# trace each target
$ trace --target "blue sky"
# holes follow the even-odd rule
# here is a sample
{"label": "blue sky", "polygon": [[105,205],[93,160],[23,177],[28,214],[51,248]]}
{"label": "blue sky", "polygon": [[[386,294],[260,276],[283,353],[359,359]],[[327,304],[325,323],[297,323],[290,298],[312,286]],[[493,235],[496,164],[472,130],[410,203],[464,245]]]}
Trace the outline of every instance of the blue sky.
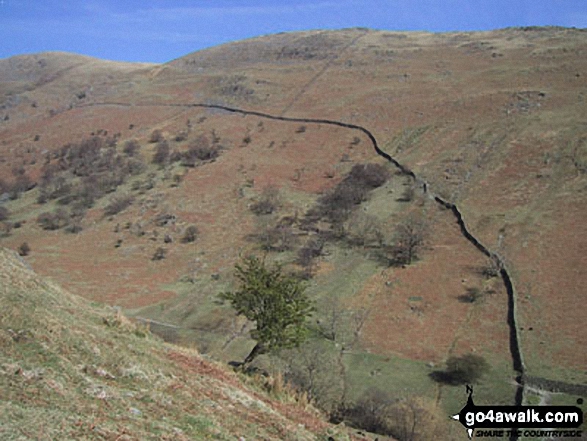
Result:
{"label": "blue sky", "polygon": [[197,50],[223,43],[271,33],[312,29],[334,29],[352,27],[366,27],[385,30],[425,30],[435,32],[478,30],[488,30],[512,26],[552,25],[587,28],[587,0],[313,0],[283,1],[261,0],[198,0],[194,1],[134,0],[0,0],[0,58],[26,53],[49,51],[67,51],[111,60],[130,61],[165,62]]}

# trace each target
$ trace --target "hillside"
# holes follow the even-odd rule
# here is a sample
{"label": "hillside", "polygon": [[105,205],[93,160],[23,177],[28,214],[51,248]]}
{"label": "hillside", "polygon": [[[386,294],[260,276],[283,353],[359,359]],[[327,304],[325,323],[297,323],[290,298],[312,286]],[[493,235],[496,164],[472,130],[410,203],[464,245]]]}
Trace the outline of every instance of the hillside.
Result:
{"label": "hillside", "polygon": [[331,436],[335,439],[350,439],[342,431],[326,424],[311,406],[298,403],[284,390],[273,390],[273,398],[265,392],[261,379],[246,385],[242,378],[218,364],[204,358],[195,351],[166,344],[154,337],[143,327],[132,323],[113,308],[94,305],[65,291],[35,274],[14,252],[0,248],[0,304],[3,312],[0,318],[0,386],[2,393],[0,420],[0,436],[3,440],[44,439],[118,439],[123,440],[169,439],[178,440],[209,439],[240,439],[310,440]]}
{"label": "hillside", "polygon": [[[0,61],[0,176],[5,195],[2,245],[15,250],[25,241],[31,248],[27,261],[38,272],[88,299],[122,307],[127,315],[152,322],[152,331],[224,362],[242,359],[254,344],[249,335],[252,325],[216,301],[219,293],[234,286],[234,264],[251,251],[303,274],[317,306],[306,356],[320,349],[324,359],[337,362],[336,379],[326,378],[318,392],[330,398],[319,404],[327,410],[343,399],[353,403],[372,389],[384,390],[396,400],[414,396],[435,403],[447,414],[462,408],[463,388],[435,382],[433,377],[451,357],[477,353],[492,369],[477,386],[476,403],[532,402],[543,380],[558,382],[566,390],[581,390],[587,382],[587,336],[580,328],[585,297],[587,177],[586,32],[580,29],[530,27],[478,33],[404,33],[355,29],[278,34],[232,43],[194,53],[162,65],[131,65],[62,54],[38,54]],[[417,258],[400,264],[392,254],[404,223],[426,227]],[[374,165],[385,170],[385,183],[348,190],[353,173]],[[556,402],[575,402],[574,393],[548,396]],[[269,369],[279,362],[273,357],[262,357],[258,368]],[[350,203],[341,211],[335,204]]]}

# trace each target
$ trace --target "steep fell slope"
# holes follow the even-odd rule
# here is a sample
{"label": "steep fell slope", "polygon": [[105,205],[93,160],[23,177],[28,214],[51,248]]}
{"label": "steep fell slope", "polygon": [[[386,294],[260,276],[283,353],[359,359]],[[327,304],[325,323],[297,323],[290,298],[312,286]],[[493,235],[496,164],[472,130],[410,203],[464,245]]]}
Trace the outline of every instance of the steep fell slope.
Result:
{"label": "steep fell slope", "polygon": [[286,399],[269,398],[259,383],[246,386],[237,375],[191,351],[163,343],[113,309],[93,305],[64,291],[56,285],[39,277],[14,252],[0,248],[0,391],[0,436],[3,440],[22,439],[122,439],[128,440],[165,439],[173,440],[218,439],[232,440],[239,437],[244,439],[307,440],[329,434],[337,439],[349,439],[322,421],[316,411]]}

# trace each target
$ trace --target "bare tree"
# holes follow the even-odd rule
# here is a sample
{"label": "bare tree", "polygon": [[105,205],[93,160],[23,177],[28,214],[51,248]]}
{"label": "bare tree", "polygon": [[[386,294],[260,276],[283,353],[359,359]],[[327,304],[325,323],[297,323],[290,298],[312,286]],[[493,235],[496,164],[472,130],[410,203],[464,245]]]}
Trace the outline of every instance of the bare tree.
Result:
{"label": "bare tree", "polygon": [[274,213],[279,207],[281,205],[279,191],[276,187],[272,186],[267,186],[262,192],[258,200],[250,207],[251,211],[257,215],[265,215]]}
{"label": "bare tree", "polygon": [[427,223],[419,216],[410,216],[407,220],[397,226],[391,244],[383,244],[381,254],[383,258],[390,266],[395,265],[409,265],[415,260],[419,258],[427,237],[428,231]]}
{"label": "bare tree", "polygon": [[318,341],[311,341],[293,350],[282,351],[281,358],[286,362],[285,379],[299,390],[306,392],[309,400],[313,402],[324,411],[329,412],[333,411],[341,400],[343,388],[342,381],[337,372],[333,367],[336,363],[336,353],[328,349],[327,345]]}
{"label": "bare tree", "polygon": [[349,217],[347,228],[348,239],[354,244],[361,246],[380,246],[383,240],[383,236],[380,224],[374,216],[367,214],[362,211],[356,211]]}

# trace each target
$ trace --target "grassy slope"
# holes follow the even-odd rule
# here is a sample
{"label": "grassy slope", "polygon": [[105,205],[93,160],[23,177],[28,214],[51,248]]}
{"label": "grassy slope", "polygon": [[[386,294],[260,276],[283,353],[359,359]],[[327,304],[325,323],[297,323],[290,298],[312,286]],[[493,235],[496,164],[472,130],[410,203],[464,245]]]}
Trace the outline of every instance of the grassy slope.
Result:
{"label": "grassy slope", "polygon": [[270,398],[256,385],[245,386],[237,375],[191,351],[164,344],[110,308],[94,305],[37,276],[11,251],[0,249],[0,306],[3,312],[0,318],[0,438],[5,439],[234,439],[239,436],[249,439],[315,439],[317,434],[334,433],[310,407],[306,411],[292,400]]}

